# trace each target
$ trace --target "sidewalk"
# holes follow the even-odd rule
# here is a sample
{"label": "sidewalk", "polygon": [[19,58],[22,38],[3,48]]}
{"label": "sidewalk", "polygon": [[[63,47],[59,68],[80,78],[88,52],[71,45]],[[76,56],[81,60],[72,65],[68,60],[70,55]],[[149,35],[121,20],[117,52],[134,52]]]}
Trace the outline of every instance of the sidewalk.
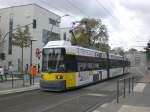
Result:
{"label": "sidewalk", "polygon": [[13,82],[12,83],[12,78],[10,77],[7,78],[7,81],[0,82],[0,95],[12,93],[20,92],[32,90],[39,89],[40,87],[39,86],[39,82],[40,78],[39,76],[35,77],[34,84],[35,85],[30,85],[30,81],[29,78],[24,78],[24,86],[23,83],[23,79],[15,77],[14,78]]}
{"label": "sidewalk", "polygon": [[150,112],[150,74],[146,75],[142,78],[142,79],[137,82],[137,83],[134,87],[133,93],[130,93],[132,94],[126,96],[126,98],[122,98],[121,96],[120,101],[117,105],[116,100],[115,100],[109,103],[104,104],[99,107],[95,110],[92,112]]}

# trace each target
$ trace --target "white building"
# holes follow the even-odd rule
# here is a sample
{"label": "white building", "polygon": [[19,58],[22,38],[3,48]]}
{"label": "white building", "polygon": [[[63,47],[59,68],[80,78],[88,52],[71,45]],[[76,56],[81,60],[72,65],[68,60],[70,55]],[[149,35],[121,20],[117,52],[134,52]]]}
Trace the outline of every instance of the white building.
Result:
{"label": "white building", "polygon": [[[23,25],[28,25],[30,28],[30,33],[32,37],[32,39],[36,40],[38,40],[33,42],[32,63],[37,66],[38,62],[41,66],[41,58],[39,59],[35,56],[35,52],[38,47],[41,50],[48,40],[56,40],[60,38],[60,30],[59,26],[60,20],[61,17],[48,10],[41,7],[35,4],[29,4],[27,5],[16,6],[0,9],[0,25],[3,35],[3,36],[8,32],[12,30],[15,32],[13,29],[14,29],[18,26],[17,25],[25,26]],[[6,54],[6,58],[3,62],[0,58],[0,64],[7,67],[12,63],[14,66],[14,70],[19,71],[21,66],[21,48],[16,47],[12,45],[11,46],[11,37],[12,39],[11,33],[6,36],[4,45],[0,47],[0,51],[2,54],[2,52]],[[30,64],[30,47],[28,48],[24,48],[24,70],[28,63],[29,66]],[[34,18],[36,21],[36,28],[33,28],[33,25],[32,25]],[[52,30],[52,34],[51,32]]]}
{"label": "white building", "polygon": [[69,31],[71,30],[71,27],[64,27],[66,28],[61,28],[60,36],[62,40],[71,40],[71,36],[72,36]]}

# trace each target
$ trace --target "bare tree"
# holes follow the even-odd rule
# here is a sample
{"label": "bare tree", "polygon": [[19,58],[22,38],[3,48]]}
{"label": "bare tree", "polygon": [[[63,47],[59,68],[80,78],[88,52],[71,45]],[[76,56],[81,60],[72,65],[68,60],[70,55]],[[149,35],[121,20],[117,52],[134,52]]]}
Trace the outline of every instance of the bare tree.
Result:
{"label": "bare tree", "polygon": [[13,45],[18,47],[21,48],[22,54],[22,58],[21,56],[22,62],[21,71],[23,75],[23,54],[24,48],[26,48],[30,46],[30,42],[31,38],[29,30],[29,28],[30,27],[26,26],[23,28],[19,27],[21,26],[19,25],[18,24],[17,29],[15,33],[13,33],[12,43]]}

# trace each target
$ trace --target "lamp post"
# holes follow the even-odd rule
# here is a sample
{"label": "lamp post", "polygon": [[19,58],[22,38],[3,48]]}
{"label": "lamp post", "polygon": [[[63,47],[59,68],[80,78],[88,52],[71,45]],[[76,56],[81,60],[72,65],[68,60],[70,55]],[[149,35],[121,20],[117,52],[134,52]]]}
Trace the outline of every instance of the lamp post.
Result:
{"label": "lamp post", "polygon": [[[38,40],[31,39],[30,42],[30,70],[31,70],[32,64],[32,46],[33,42],[37,41]],[[30,86],[32,83],[31,71],[30,72]],[[33,80],[34,80],[34,79],[33,78]]]}
{"label": "lamp post", "polygon": [[[57,18],[56,21],[57,22],[59,23],[58,20],[64,17],[69,16],[70,15],[66,14],[62,16]],[[52,35],[52,33],[54,25],[52,23],[52,26],[50,32],[50,38]]]}

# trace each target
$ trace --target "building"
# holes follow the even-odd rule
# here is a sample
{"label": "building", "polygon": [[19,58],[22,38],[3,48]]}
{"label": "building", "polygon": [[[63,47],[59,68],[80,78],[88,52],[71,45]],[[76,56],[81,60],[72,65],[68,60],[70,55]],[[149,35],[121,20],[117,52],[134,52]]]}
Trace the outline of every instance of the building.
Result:
{"label": "building", "polygon": [[67,27],[65,28],[59,28],[61,29],[60,34],[61,40],[71,40],[71,36],[72,36],[69,31],[71,30],[71,27]]}
{"label": "building", "polygon": [[135,70],[137,74],[138,73],[142,75],[144,73],[146,73],[147,69],[147,68],[149,64],[146,57],[146,53],[142,51],[135,51],[131,52],[127,52],[126,55],[130,62],[132,72],[135,72]]}
{"label": "building", "polygon": [[131,66],[142,66],[147,65],[147,61],[145,52],[139,51],[133,51],[135,52],[130,52],[126,53],[126,55],[129,60],[131,64]]}
{"label": "building", "polygon": [[[41,50],[44,45],[49,41],[47,40],[55,40],[60,39],[60,30],[59,26],[61,17],[48,10],[43,8],[38,5],[34,4],[28,4],[26,5],[16,6],[0,9],[0,27],[4,37],[5,34],[9,34],[7,35],[6,36],[5,41],[1,47],[0,45],[0,51],[1,53],[5,53],[6,58],[3,60],[0,59],[0,65],[9,67],[8,66],[11,64],[12,64],[15,71],[19,71],[21,66],[21,48],[16,47],[12,45],[12,40],[11,42],[12,37],[12,33],[10,33],[7,33],[10,31],[15,32],[15,30],[14,30],[17,26],[18,25],[23,26],[28,25],[30,29],[30,32],[32,39],[37,40],[32,42],[32,62],[34,65],[38,65],[38,63],[41,67],[41,57],[37,58],[35,54],[36,50],[39,49]],[[24,65],[24,71],[30,64],[30,58],[31,52],[30,48],[24,48],[24,61],[23,59]],[[36,21],[36,28],[33,28],[33,20]]]}

